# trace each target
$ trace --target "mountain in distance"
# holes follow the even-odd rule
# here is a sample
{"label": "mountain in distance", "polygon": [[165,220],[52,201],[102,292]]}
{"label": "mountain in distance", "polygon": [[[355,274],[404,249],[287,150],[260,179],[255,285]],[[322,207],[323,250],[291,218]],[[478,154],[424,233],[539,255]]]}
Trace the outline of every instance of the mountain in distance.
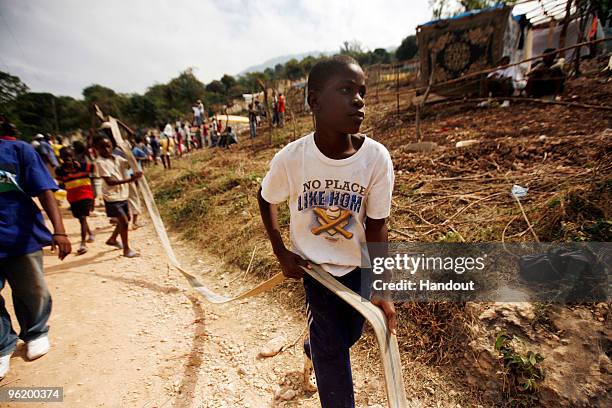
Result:
{"label": "mountain in distance", "polygon": [[238,75],[243,75],[247,73],[256,72],[261,72],[268,68],[273,68],[278,64],[283,64],[292,59],[300,60],[308,56],[317,57],[322,54],[327,55],[331,54],[330,52],[316,51],[310,51],[308,52],[281,56],[270,59],[262,63],[257,65],[251,66],[238,73]]}
{"label": "mountain in distance", "polygon": [[[338,51],[326,51],[328,52],[320,51],[311,51],[307,52],[281,56],[270,59],[262,63],[257,65],[251,66],[245,69],[237,74],[238,76],[253,72],[263,72],[266,68],[270,68],[274,69],[277,64],[284,64],[291,59],[295,59],[299,61],[308,56],[318,57],[322,54],[328,56],[334,55]],[[398,46],[392,46],[384,48],[390,53],[394,53]]]}

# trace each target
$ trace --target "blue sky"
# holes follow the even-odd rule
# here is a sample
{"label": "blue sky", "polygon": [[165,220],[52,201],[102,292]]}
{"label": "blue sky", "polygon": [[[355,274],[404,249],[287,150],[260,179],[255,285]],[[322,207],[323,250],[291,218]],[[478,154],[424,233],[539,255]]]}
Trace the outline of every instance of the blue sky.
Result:
{"label": "blue sky", "polygon": [[80,97],[83,88],[93,83],[98,83],[120,92],[142,92],[155,83],[165,82],[190,66],[203,82],[220,78],[223,73],[235,74],[248,67],[278,56],[315,50],[336,51],[344,40],[358,40],[368,49],[398,45],[405,36],[414,33],[416,26],[429,20],[431,15],[427,0],[276,0],[247,1],[243,0],[115,0],[93,1],[61,0],[0,0],[0,69],[18,76],[33,90]]}

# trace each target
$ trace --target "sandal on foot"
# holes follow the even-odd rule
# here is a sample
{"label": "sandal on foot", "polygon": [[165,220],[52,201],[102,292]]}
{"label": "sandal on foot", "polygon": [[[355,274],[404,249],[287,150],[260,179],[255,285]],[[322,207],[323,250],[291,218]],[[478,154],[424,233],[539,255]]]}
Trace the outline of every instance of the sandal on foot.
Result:
{"label": "sandal on foot", "polygon": [[95,239],[94,234],[90,234],[88,237],[87,241],[85,242],[90,243],[96,242],[95,241]]}
{"label": "sandal on foot", "polygon": [[106,241],[105,244],[116,248],[119,249],[123,249],[123,245],[119,242],[117,241],[111,242],[113,241]]}
{"label": "sandal on foot", "polygon": [[86,253],[88,250],[88,248],[83,244],[82,244],[77,251],[77,255],[81,255]]}

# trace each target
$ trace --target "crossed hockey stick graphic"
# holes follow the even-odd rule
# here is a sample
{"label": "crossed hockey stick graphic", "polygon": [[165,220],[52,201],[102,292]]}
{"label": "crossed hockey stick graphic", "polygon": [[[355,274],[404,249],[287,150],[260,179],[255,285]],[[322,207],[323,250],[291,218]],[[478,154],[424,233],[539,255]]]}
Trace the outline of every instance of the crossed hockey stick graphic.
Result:
{"label": "crossed hockey stick graphic", "polygon": [[311,229],[311,232],[316,235],[318,235],[324,231],[328,231],[332,229],[343,235],[346,239],[352,239],[353,233],[344,230],[341,224],[349,219],[351,215],[350,211],[343,211],[339,217],[335,218],[331,218],[327,215],[326,211],[322,208],[317,207],[313,210],[320,219],[324,221],[320,226]]}

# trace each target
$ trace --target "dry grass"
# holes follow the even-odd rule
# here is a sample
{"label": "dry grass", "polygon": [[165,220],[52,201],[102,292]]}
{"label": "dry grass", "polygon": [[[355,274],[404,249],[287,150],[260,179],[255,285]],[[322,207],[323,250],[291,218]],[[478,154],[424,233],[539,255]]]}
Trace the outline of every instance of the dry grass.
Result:
{"label": "dry grass", "polygon": [[[363,129],[390,149],[396,170],[396,186],[390,223],[391,241],[429,242],[444,241],[485,242],[500,241],[532,241],[533,237],[510,191],[513,184],[529,187],[529,194],[522,202],[526,214],[541,241],[566,241],[579,240],[610,241],[612,229],[610,219],[611,199],[612,138],[607,128],[612,127],[612,119],[599,116],[599,112],[577,111],[562,106],[538,107],[513,106],[508,110],[476,110],[472,104],[458,102],[453,106],[429,108],[423,118],[423,130],[428,140],[436,142],[440,147],[433,152],[415,153],[406,151],[405,146],[412,138],[414,127],[412,112],[403,110],[397,117],[393,101],[371,106]],[[187,239],[194,241],[227,262],[245,270],[252,260],[251,273],[263,280],[279,271],[259,217],[256,195],[270,158],[286,143],[312,130],[312,119],[303,115],[294,122],[288,121],[285,129],[274,129],[270,148],[268,130],[260,129],[258,138],[253,142],[242,135],[240,148],[228,151],[206,149],[175,161],[175,169],[165,172],[158,167],[147,171],[164,219]],[[452,372],[470,337],[474,319],[461,303],[407,303],[398,306],[401,350],[405,358],[416,364]],[[288,211],[285,206],[280,213],[283,234],[288,242]],[[454,148],[457,140],[478,139],[479,145],[464,149]],[[290,296],[290,306],[303,309],[303,296]],[[300,292],[299,284],[287,290]]]}

